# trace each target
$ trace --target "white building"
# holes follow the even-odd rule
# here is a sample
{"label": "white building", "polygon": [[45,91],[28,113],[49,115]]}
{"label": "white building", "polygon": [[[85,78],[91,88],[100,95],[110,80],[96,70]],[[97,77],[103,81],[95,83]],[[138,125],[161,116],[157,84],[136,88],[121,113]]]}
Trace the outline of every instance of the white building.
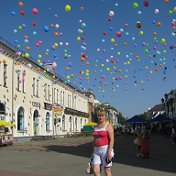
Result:
{"label": "white building", "polygon": [[80,132],[83,125],[87,123],[89,118],[88,107],[88,97],[84,95],[81,91],[77,89],[73,86],[69,84],[65,84],[65,81],[50,73],[45,69],[38,65],[33,61],[29,58],[25,58],[23,54],[19,56],[15,56],[16,51],[10,44],[1,39],[0,44],[0,114],[0,118],[15,124],[11,131],[14,137],[19,140],[26,138],[30,139],[34,136],[43,136],[64,135],[68,133]]}

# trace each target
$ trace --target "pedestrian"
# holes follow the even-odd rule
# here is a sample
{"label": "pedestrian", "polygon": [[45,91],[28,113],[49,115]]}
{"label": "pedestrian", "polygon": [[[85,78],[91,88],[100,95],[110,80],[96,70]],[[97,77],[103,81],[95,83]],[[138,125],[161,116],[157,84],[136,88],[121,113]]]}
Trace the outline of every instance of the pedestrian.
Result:
{"label": "pedestrian", "polygon": [[175,126],[173,124],[171,130],[172,144],[175,144],[176,142],[176,133]]}
{"label": "pedestrian", "polygon": [[141,146],[142,134],[141,133],[137,133],[135,139],[133,141],[134,144],[137,145],[137,151],[136,156],[139,157],[140,157],[140,150]]}
{"label": "pedestrian", "polygon": [[94,128],[93,135],[94,139],[93,144],[93,152],[91,162],[93,169],[94,176],[100,176],[101,167],[103,167],[105,175],[106,176],[112,176],[112,168],[111,170],[112,164],[112,158],[114,157],[114,153],[113,149],[114,145],[114,130],[111,124],[107,123],[106,118],[106,112],[102,108],[98,113],[98,125]]}
{"label": "pedestrian", "polygon": [[140,152],[140,156],[144,158],[149,158],[150,154],[150,149],[151,151],[150,146],[150,137],[148,133],[149,132],[145,132],[141,140]]}

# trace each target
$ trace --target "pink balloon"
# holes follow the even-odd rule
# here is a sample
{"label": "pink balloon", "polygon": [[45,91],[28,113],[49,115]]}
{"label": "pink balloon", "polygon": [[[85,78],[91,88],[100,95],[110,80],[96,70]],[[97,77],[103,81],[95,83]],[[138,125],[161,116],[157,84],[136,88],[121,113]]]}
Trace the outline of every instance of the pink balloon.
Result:
{"label": "pink balloon", "polygon": [[32,11],[33,14],[36,15],[38,14],[38,9],[37,8],[33,8]]}

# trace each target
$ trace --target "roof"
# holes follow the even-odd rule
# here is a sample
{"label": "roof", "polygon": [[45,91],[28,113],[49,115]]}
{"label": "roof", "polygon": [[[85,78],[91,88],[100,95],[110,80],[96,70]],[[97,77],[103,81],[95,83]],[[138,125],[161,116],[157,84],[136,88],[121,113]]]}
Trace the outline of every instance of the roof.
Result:
{"label": "roof", "polygon": [[164,105],[160,104],[156,105],[147,112],[154,112],[165,111],[165,109]]}
{"label": "roof", "polygon": [[137,115],[136,115],[131,118],[127,120],[126,121],[127,124],[138,123],[145,123],[146,121],[146,120],[142,118]]}
{"label": "roof", "polygon": [[152,119],[150,122],[164,122],[172,120],[168,117],[164,115],[160,114],[159,115]]}

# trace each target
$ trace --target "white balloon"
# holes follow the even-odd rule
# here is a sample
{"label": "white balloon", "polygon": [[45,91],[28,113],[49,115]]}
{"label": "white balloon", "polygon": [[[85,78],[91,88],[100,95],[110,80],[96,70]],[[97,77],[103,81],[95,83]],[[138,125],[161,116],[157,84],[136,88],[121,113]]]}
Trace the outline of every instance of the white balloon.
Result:
{"label": "white balloon", "polygon": [[109,16],[112,16],[110,17],[114,16],[114,11],[109,11]]}

